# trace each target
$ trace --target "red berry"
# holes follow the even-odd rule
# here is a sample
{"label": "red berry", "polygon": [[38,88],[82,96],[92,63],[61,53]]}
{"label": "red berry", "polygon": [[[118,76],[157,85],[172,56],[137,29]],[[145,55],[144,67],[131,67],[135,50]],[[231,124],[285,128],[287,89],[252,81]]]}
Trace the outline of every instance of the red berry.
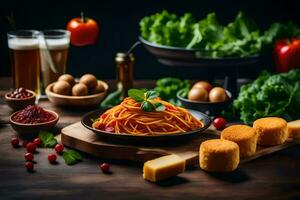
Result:
{"label": "red berry", "polygon": [[28,171],[33,171],[34,167],[33,163],[31,162],[27,162],[25,163],[25,167],[26,167]]}
{"label": "red berry", "polygon": [[100,167],[103,173],[108,173],[110,170],[110,164],[106,163],[102,163],[101,165],[100,163]]}
{"label": "red berry", "polygon": [[213,124],[217,130],[221,130],[226,126],[227,122],[224,118],[220,117],[218,117],[213,120]]}
{"label": "red berry", "polygon": [[34,157],[33,154],[28,152],[28,153],[25,154],[24,157],[26,161],[33,161]]}
{"label": "red berry", "polygon": [[55,154],[52,153],[48,155],[48,161],[52,164],[54,164],[55,163],[57,158]]}
{"label": "red berry", "polygon": [[29,142],[26,146],[26,150],[29,152],[34,153],[36,149],[36,144],[32,142]]}
{"label": "red berry", "polygon": [[36,146],[41,146],[42,144],[42,142],[40,138],[35,138],[33,141],[34,144],[36,144]]}
{"label": "red berry", "polygon": [[19,145],[19,139],[17,137],[13,137],[11,140],[11,143],[14,148],[18,147]]}
{"label": "red berry", "polygon": [[57,154],[61,154],[63,152],[64,148],[65,147],[61,144],[57,144],[54,149],[55,149],[55,150]]}
{"label": "red berry", "polygon": [[28,141],[24,140],[22,144],[22,145],[25,149],[28,143]]}

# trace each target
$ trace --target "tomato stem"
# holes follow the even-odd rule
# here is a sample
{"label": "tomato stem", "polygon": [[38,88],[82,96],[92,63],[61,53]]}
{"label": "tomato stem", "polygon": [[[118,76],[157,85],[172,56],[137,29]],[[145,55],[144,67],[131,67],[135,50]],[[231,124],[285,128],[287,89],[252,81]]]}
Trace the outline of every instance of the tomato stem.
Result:
{"label": "tomato stem", "polygon": [[81,21],[84,22],[85,22],[84,17],[84,12],[82,10],[80,13],[81,17]]}

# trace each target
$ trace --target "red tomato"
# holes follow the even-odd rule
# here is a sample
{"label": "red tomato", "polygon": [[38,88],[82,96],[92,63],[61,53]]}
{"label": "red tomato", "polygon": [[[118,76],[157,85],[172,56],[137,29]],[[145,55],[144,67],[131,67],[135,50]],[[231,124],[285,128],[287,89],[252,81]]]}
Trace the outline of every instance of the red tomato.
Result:
{"label": "red tomato", "polygon": [[224,129],[225,125],[226,127],[227,122],[224,118],[220,117],[218,117],[213,120],[213,124],[217,130],[221,130]]}
{"label": "red tomato", "polygon": [[74,18],[68,22],[67,27],[67,31],[68,29],[71,33],[71,37],[70,41],[72,45],[77,46],[81,46],[94,44],[98,38],[99,34],[99,27],[96,21],[90,18],[84,17],[83,18],[83,13],[80,19],[80,17]]}
{"label": "red tomato", "polygon": [[275,60],[276,68],[277,72],[286,72],[291,69],[300,66],[300,39],[294,38],[292,39],[283,39],[276,41],[275,46]]}

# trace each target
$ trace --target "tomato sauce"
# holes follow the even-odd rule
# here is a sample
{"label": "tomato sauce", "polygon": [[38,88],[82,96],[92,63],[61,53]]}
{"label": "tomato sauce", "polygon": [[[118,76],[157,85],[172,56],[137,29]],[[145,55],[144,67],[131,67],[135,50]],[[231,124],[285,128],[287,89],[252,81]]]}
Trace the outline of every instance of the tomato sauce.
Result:
{"label": "tomato sauce", "polygon": [[55,115],[49,112],[44,110],[43,108],[33,105],[29,105],[24,109],[19,112],[15,115],[13,116],[12,120],[19,123],[28,124],[34,124],[46,122],[51,121],[55,119]]}

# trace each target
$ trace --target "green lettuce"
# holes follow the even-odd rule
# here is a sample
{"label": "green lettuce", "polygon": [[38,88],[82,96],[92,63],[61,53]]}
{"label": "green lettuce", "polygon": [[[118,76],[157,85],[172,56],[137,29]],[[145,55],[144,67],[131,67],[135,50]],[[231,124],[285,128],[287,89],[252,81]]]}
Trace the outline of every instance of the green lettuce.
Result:
{"label": "green lettuce", "polygon": [[191,13],[186,13],[180,17],[165,10],[160,13],[144,17],[140,22],[140,27],[141,35],[144,39],[156,44],[176,47],[180,47],[188,49],[198,49],[202,51],[202,55],[210,57],[228,57],[232,56],[243,57],[251,56],[260,54],[265,49],[271,45],[274,40],[283,37],[300,36],[300,27],[292,22],[284,23],[273,23],[268,30],[262,32],[256,24],[251,18],[247,17],[245,13],[241,12],[238,13],[234,20],[225,26],[220,24],[215,13],[210,13],[202,20],[198,21],[193,17]]}
{"label": "green lettuce", "polygon": [[176,95],[178,91],[183,89],[187,91],[190,89],[190,84],[188,80],[182,80],[177,78],[171,77],[167,77],[165,78],[159,79],[156,83],[156,87],[153,89],[156,91],[160,94],[160,97],[164,100],[169,102],[174,105],[178,106],[182,106],[180,101],[177,99]]}

